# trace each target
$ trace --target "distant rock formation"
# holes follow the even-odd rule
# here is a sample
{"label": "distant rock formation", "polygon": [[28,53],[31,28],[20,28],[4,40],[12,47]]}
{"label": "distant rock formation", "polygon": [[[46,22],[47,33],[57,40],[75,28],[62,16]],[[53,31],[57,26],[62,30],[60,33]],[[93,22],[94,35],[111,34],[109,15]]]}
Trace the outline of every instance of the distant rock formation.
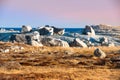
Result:
{"label": "distant rock formation", "polygon": [[120,26],[114,26],[102,24],[98,24],[100,25],[91,25],[91,26],[96,32],[99,31],[120,31]]}
{"label": "distant rock formation", "polygon": [[93,28],[90,26],[86,25],[83,33],[87,35],[94,36],[95,36],[95,32]]}

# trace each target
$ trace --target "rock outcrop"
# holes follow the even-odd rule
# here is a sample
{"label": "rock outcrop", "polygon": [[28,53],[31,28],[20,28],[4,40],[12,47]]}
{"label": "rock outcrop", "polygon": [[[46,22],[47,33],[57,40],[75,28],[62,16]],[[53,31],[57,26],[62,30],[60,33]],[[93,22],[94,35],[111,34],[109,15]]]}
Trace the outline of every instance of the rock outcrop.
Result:
{"label": "rock outcrop", "polygon": [[104,59],[106,57],[106,53],[104,53],[101,49],[97,48],[94,52],[94,56],[100,58],[100,59]]}
{"label": "rock outcrop", "polygon": [[44,37],[43,39],[42,37],[41,43],[45,46],[56,46],[69,47],[69,44],[65,41],[58,39],[50,37]]}
{"label": "rock outcrop", "polygon": [[101,45],[105,45],[108,44],[108,39],[105,37],[101,37],[100,40]]}
{"label": "rock outcrop", "polygon": [[53,26],[46,25],[46,26],[38,28],[38,32],[39,30],[40,35],[49,35],[47,36],[54,35],[63,35],[65,32],[65,30],[61,28],[57,28]]}
{"label": "rock outcrop", "polygon": [[86,25],[86,26],[83,33],[87,35],[94,36],[95,36],[95,32],[93,28],[90,26]]}
{"label": "rock outcrop", "polygon": [[74,41],[70,43],[70,46],[73,47],[81,47],[86,48],[87,46],[85,43],[78,38],[77,38],[73,40]]}
{"label": "rock outcrop", "polygon": [[53,28],[48,26],[44,26],[46,27],[40,27],[38,30],[41,36],[42,35],[47,35],[48,36],[53,35],[54,31],[53,33]]}
{"label": "rock outcrop", "polygon": [[50,26],[54,29],[53,32],[54,30],[54,35],[63,35],[65,33],[65,29],[59,28],[57,28],[53,26]]}
{"label": "rock outcrop", "polygon": [[34,46],[43,46],[40,41],[40,37],[38,33],[39,32],[33,32],[33,34],[15,34],[11,36],[10,41],[13,42],[15,41],[16,42],[27,44]]}
{"label": "rock outcrop", "polygon": [[32,29],[32,27],[31,26],[27,26],[23,25],[22,28],[21,32],[24,33],[30,32]]}
{"label": "rock outcrop", "polygon": [[13,42],[14,42],[27,43],[27,38],[25,34],[14,34],[10,37],[10,41]]}
{"label": "rock outcrop", "polygon": [[34,31],[33,34],[33,35],[32,39],[36,41],[40,42],[40,35],[38,31]]}

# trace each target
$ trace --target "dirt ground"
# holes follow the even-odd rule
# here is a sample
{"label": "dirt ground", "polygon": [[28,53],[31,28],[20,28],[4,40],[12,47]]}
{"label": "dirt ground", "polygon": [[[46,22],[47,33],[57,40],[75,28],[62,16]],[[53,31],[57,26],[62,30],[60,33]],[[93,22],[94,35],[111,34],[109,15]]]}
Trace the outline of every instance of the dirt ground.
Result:
{"label": "dirt ground", "polygon": [[89,48],[72,48],[54,47],[35,47],[27,45],[15,43],[2,43],[1,41],[0,45],[0,49],[6,49],[10,47],[11,46],[21,46],[25,48],[21,51],[17,51],[19,52],[12,51],[5,53],[0,52],[0,80],[120,80],[120,60],[119,62],[120,54],[120,47],[98,47],[101,48],[107,55],[108,56],[104,59],[101,59],[94,57],[93,53],[96,48],[95,47]]}

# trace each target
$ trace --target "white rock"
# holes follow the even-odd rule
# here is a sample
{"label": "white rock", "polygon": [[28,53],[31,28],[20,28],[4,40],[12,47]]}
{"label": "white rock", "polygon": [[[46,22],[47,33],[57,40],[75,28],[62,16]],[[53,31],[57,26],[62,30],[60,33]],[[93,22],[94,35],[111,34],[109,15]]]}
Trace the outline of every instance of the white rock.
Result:
{"label": "white rock", "polygon": [[44,46],[56,46],[69,47],[69,44],[65,41],[58,39],[50,37],[44,37],[44,39],[43,37],[41,41]]}
{"label": "white rock", "polygon": [[81,47],[85,48],[88,47],[85,43],[78,38],[74,39],[74,40],[71,44],[71,46],[76,47]]}
{"label": "white rock", "polygon": [[39,42],[40,40],[40,35],[38,31],[34,31],[33,34],[33,40],[35,40]]}
{"label": "white rock", "polygon": [[32,28],[31,26],[27,26],[23,25],[22,28],[21,32],[24,33],[29,32],[33,29]]}

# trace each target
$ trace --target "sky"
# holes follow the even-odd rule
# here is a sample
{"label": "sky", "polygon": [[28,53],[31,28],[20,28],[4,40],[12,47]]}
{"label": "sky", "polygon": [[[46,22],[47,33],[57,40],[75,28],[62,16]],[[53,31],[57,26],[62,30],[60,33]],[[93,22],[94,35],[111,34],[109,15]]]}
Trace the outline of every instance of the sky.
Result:
{"label": "sky", "polygon": [[106,24],[115,26],[119,26],[120,24],[120,0],[0,0],[0,26],[3,27],[20,27],[23,25],[30,25],[33,27],[37,27],[41,26],[48,25],[59,27],[77,28],[83,27],[86,25],[102,24]]}

